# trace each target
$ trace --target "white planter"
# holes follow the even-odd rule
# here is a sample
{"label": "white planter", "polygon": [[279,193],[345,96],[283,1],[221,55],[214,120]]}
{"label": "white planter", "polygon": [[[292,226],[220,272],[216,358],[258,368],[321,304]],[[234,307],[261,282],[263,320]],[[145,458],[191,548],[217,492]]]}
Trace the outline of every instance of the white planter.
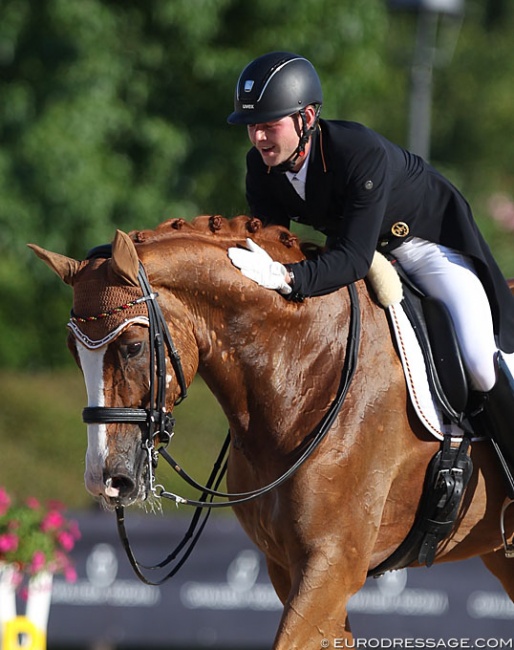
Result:
{"label": "white planter", "polygon": [[17,634],[27,634],[30,638],[29,647],[43,650],[46,646],[46,636],[51,600],[53,580],[53,575],[48,572],[42,572],[29,579],[27,587],[27,600],[25,616],[17,615],[16,608],[16,588],[19,584],[19,576],[13,565],[0,565],[0,648],[3,648],[3,636],[10,647],[19,647],[11,645],[13,638],[17,638]]}
{"label": "white planter", "polygon": [[35,624],[37,628],[46,634],[51,600],[53,580],[53,574],[44,570],[30,579],[28,585],[28,597],[26,609],[26,617]]}
{"label": "white planter", "polygon": [[0,563],[0,648],[2,645],[3,630],[6,623],[16,617],[16,588],[19,583],[19,575],[15,566],[11,564]]}

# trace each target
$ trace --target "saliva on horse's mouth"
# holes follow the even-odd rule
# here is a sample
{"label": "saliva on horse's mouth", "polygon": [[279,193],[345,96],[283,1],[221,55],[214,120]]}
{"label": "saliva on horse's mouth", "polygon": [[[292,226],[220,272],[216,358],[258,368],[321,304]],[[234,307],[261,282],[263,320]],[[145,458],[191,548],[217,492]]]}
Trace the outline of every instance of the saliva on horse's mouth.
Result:
{"label": "saliva on horse's mouth", "polygon": [[104,490],[100,497],[108,508],[114,508],[120,506],[129,506],[136,502],[139,498],[146,499],[148,495],[148,490],[146,486],[146,475],[143,479],[145,486],[143,490],[139,490],[136,482],[126,477],[108,477],[104,483]]}
{"label": "saliva on horse's mouth", "polygon": [[148,462],[143,461],[144,466],[139,477],[132,478],[121,476],[107,477],[104,483],[105,487],[104,492],[100,497],[104,504],[108,509],[112,510],[118,507],[128,507],[134,505],[139,505],[143,507],[150,503],[150,510],[156,509],[156,495],[152,487],[153,483],[152,476],[157,463],[151,468]]}
{"label": "saliva on horse's mouth", "polygon": [[[108,496],[104,494],[98,497],[98,499],[105,508],[110,511],[113,511],[118,508],[124,507],[128,507],[135,504],[138,500],[138,496],[126,497],[116,496],[118,497]],[[144,496],[142,500],[143,502],[148,496]]]}
{"label": "saliva on horse's mouth", "polygon": [[114,487],[113,484],[113,480],[110,476],[105,482],[105,493],[108,497],[119,500],[119,488]]}

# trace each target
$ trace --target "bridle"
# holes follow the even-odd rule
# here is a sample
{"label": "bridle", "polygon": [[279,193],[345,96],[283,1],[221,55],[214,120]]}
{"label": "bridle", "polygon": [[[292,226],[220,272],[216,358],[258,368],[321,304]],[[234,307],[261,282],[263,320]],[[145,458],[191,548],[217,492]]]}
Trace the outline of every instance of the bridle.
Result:
{"label": "bridle", "polygon": [[180,388],[179,397],[175,400],[174,407],[187,397],[187,387],[180,357],[173,341],[157,299],[157,294],[152,291],[144,267],[140,261],[139,265],[138,278],[148,311],[149,325],[150,391],[149,408],[118,407],[87,407],[83,409],[82,417],[85,424],[136,423],[146,424],[147,430],[144,445],[148,454],[152,488],[153,488],[153,468],[156,463],[156,440],[163,445],[167,445],[174,433],[175,420],[171,412],[166,412],[166,351],[169,357]]}
{"label": "bridle", "polygon": [[[230,445],[230,430],[227,436],[206,485],[199,484],[175,461],[166,448],[174,433],[175,420],[171,412],[166,412],[166,352],[169,357],[180,388],[180,394],[174,403],[174,407],[187,397],[187,387],[179,353],[175,346],[157,299],[158,294],[152,291],[143,265],[140,261],[138,278],[148,311],[150,348],[150,408],[116,407],[85,407],[82,414],[85,424],[137,423],[146,425],[146,435],[143,439],[143,447],[147,454],[150,490],[155,497],[169,499],[178,504],[190,505],[196,508],[191,524],[182,541],[166,559],[153,566],[144,566],[137,561],[130,545],[125,525],[124,507],[119,502],[115,508],[119,535],[128,558],[137,576],[146,584],[159,585],[176,574],[189,556],[197,542],[213,508],[230,507],[251,501],[277,488],[290,478],[309,458],[328,433],[343,404],[357,366],[360,336],[360,310],[357,292],[354,284],[348,285],[351,309],[350,324],[343,370],[337,394],[322,420],[297,451],[297,459],[289,469],[272,483],[250,492],[236,493],[222,492],[218,490],[227,468],[227,456]],[[155,472],[159,454],[190,485],[201,492],[199,500],[187,499],[165,490],[163,486],[155,484]],[[162,578],[156,581],[149,580],[140,569],[163,569],[176,559],[177,565]],[[110,246],[103,246],[92,250],[88,257],[110,257]],[[220,502],[213,501],[216,496],[229,500]]]}

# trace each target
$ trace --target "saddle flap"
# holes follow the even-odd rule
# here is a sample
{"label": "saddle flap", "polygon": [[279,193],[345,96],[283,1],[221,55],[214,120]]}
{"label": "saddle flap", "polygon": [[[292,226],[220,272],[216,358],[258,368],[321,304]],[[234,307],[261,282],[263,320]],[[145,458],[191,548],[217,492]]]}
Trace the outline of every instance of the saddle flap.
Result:
{"label": "saddle flap", "polygon": [[424,359],[431,390],[440,407],[450,420],[459,422],[468,402],[468,382],[465,372],[453,322],[446,306],[439,300],[425,296],[412,290],[410,286],[404,283],[404,298],[402,306],[415,332]]}
{"label": "saddle flap", "polygon": [[427,331],[434,363],[442,389],[449,402],[457,413],[463,413],[468,402],[468,383],[456,335],[453,321],[446,306],[439,300],[427,297],[420,301],[427,326]]}

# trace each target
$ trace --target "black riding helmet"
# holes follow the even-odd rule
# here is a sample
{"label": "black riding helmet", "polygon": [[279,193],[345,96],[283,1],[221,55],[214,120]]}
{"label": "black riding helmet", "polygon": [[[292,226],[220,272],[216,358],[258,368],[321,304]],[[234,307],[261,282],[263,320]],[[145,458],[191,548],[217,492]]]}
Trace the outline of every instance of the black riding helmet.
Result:
{"label": "black riding helmet", "polygon": [[[298,158],[304,156],[306,145],[317,124],[323,98],[320,80],[315,69],[307,59],[289,52],[273,52],[260,56],[245,67],[237,82],[234,100],[234,110],[226,120],[231,124],[255,124],[273,121],[298,113],[302,121],[302,130],[297,148],[288,160],[274,167],[274,171],[283,172],[292,170]],[[304,109],[310,105],[316,105],[316,119],[312,127],[308,128]]]}
{"label": "black riding helmet", "polygon": [[231,124],[249,124],[262,123],[277,120],[300,111],[310,104],[321,106],[323,98],[320,81],[315,69],[307,59],[289,52],[272,52],[259,57],[246,66],[242,72],[237,83],[234,100],[234,111],[229,116],[227,121]]}

